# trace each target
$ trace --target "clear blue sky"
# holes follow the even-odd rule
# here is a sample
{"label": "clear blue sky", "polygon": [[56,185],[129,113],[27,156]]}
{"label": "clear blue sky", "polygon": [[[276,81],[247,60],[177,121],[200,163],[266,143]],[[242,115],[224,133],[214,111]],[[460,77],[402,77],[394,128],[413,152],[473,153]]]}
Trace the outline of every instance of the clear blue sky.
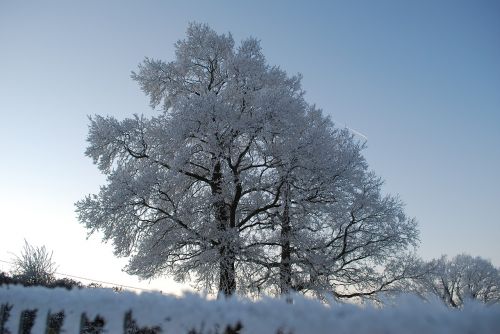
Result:
{"label": "clear blue sky", "polygon": [[[87,193],[96,193],[105,180],[84,154],[89,114],[108,114],[123,118],[135,113],[152,114],[147,100],[129,76],[145,56],[171,60],[173,56],[173,43],[183,37],[188,21],[206,22],[219,32],[231,32],[237,41],[249,36],[259,37],[269,63],[279,65],[290,73],[302,72],[308,101],[315,103],[342,126],[347,125],[369,137],[365,154],[371,167],[386,180],[385,191],[399,194],[407,204],[407,213],[418,218],[421,232],[420,255],[426,259],[465,252],[491,259],[496,266],[500,266],[500,220],[497,210],[500,202],[500,1],[473,1],[240,1],[8,1],[0,0],[0,223],[0,259],[9,259],[22,247],[23,237],[35,244],[45,244],[52,249],[60,271],[125,284],[136,284],[119,271],[124,261],[115,261],[109,246],[102,246],[97,237],[85,241],[86,232],[76,221],[73,204]],[[0,263],[0,271],[9,267]]]}

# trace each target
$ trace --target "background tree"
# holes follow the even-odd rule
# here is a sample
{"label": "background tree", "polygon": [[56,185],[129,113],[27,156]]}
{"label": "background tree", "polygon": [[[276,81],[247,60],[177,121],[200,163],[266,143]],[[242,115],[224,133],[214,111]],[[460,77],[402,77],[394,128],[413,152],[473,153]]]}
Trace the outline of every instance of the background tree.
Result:
{"label": "background tree", "polygon": [[190,24],[185,40],[177,42],[175,60],[168,63],[147,58],[132,76],[150,98],[152,107],[163,106],[160,114],[150,118],[139,116],[121,121],[108,117],[95,116],[91,121],[86,153],[108,177],[108,184],[96,195],[91,195],[76,204],[80,220],[91,232],[102,231],[105,240],[112,240],[117,255],[131,257],[126,271],[147,278],[167,273],[182,281],[188,279],[208,289],[214,288],[226,295],[241,291],[273,290],[280,294],[294,290],[335,291],[332,273],[343,271],[344,277],[368,277],[368,262],[372,266],[385,264],[384,255],[404,254],[417,238],[415,223],[403,215],[401,203],[392,197],[381,198],[379,180],[371,175],[360,152],[364,147],[345,131],[339,130],[317,109],[305,102],[299,76],[289,76],[278,68],[267,65],[258,42],[253,39],[244,40],[236,49],[231,35],[219,35],[205,25]]}
{"label": "background tree", "polygon": [[434,269],[428,273],[420,283],[423,285],[423,294],[439,297],[445,304],[451,307],[459,307],[469,300],[476,300],[488,304],[492,304],[500,302],[500,274],[499,269],[495,268],[490,261],[479,257],[474,257],[465,254],[461,254],[449,260],[446,256],[442,256],[440,259],[432,261],[431,265]]}
{"label": "background tree", "polygon": [[14,276],[14,278],[22,282],[26,285],[42,285],[46,286],[53,282],[56,269],[56,265],[52,258],[52,253],[47,250],[45,246],[38,247],[31,245],[25,240],[25,243],[20,255],[16,256],[14,260],[14,267],[12,272]]}
{"label": "background tree", "polygon": [[[337,298],[375,297],[382,292],[390,292],[399,293],[411,289],[412,280],[421,277],[429,270],[411,253],[419,239],[415,221],[406,217],[400,200],[392,196],[381,196],[381,180],[365,170],[366,166],[362,158],[346,159],[350,164],[333,164],[339,168],[326,183],[327,187],[300,186],[295,178],[288,184],[287,195],[282,197],[282,206],[277,214],[277,232],[269,231],[267,241],[256,242],[257,245],[279,245],[281,251],[279,255],[271,256],[272,252],[266,252],[267,257],[261,263],[266,270],[260,270],[261,274],[255,282],[261,289],[267,284],[278,286],[281,293],[298,291],[324,297],[333,295]],[[268,230],[274,226],[268,224],[263,227]]]}
{"label": "background tree", "polygon": [[411,253],[418,241],[418,232],[415,221],[404,214],[402,201],[395,197],[381,194],[381,180],[372,173],[366,172],[359,178],[351,178],[350,190],[336,197],[337,201],[328,206],[322,211],[321,220],[312,222],[309,227],[314,226],[314,233],[302,234],[297,240],[296,254],[298,268],[296,282],[297,289],[303,291],[312,291],[318,294],[331,294],[339,298],[372,297],[381,292],[402,292],[412,279],[419,277],[425,273],[418,260]]}

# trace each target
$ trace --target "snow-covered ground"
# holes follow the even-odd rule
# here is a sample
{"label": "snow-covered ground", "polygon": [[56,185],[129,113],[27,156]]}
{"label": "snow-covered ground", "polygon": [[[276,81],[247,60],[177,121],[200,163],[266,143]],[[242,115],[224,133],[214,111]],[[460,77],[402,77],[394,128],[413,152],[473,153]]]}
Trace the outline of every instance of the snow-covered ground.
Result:
{"label": "snow-covered ground", "polygon": [[469,302],[462,310],[452,310],[437,302],[425,302],[415,297],[407,296],[396,301],[394,305],[381,308],[343,304],[326,305],[317,301],[296,296],[293,304],[287,304],[284,300],[267,298],[258,301],[236,298],[225,300],[210,300],[195,294],[187,294],[182,297],[165,296],[158,293],[147,293],[137,294],[130,292],[116,293],[108,289],[87,289],[79,290],[49,289],[38,287],[9,286],[0,288],[0,303],[13,305],[9,318],[5,325],[12,333],[16,333],[21,311],[27,309],[38,309],[37,316],[32,333],[44,333],[46,319],[45,315],[63,310],[66,315],[63,326],[65,333],[78,333],[81,314],[85,312],[90,319],[99,313],[105,320],[107,333],[123,333],[123,317],[127,311],[132,310],[133,317],[140,326],[160,326],[163,333],[186,333],[193,328],[198,333],[209,333],[222,332],[227,325],[233,326],[239,322],[243,327],[240,333],[273,334],[280,330],[284,333],[304,334],[339,333],[469,333],[500,333],[500,305],[488,306]]}

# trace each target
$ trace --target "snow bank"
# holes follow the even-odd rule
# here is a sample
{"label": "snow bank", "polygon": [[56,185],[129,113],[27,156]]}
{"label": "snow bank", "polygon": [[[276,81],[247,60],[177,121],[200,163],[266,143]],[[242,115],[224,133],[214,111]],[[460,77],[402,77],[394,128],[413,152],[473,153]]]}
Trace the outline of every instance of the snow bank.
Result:
{"label": "snow bank", "polygon": [[395,305],[379,309],[371,306],[360,307],[355,305],[337,304],[327,306],[317,301],[298,296],[294,296],[294,304],[287,304],[284,300],[267,298],[256,302],[240,298],[232,298],[228,300],[210,300],[195,294],[187,294],[182,297],[165,296],[158,293],[147,293],[137,294],[130,292],[116,293],[108,289],[84,289],[80,290],[50,289],[39,287],[31,287],[9,286],[0,288],[0,304],[14,305],[5,326],[13,333],[17,332],[20,313],[27,309],[38,309],[32,333],[44,333],[47,314],[64,311],[66,315],[62,326],[66,333],[78,333],[81,314],[85,312],[90,320],[99,314],[106,320],[105,330],[109,333],[123,333],[124,313],[131,310],[134,320],[141,326],[159,326],[163,333],[185,333],[194,329],[198,333],[222,333],[228,325],[233,326],[240,322],[243,327],[240,333],[273,334],[278,332],[299,334],[348,333],[500,333],[500,306],[485,306],[481,304],[470,303],[460,310],[452,310],[437,302],[424,302],[414,297],[402,297]]}

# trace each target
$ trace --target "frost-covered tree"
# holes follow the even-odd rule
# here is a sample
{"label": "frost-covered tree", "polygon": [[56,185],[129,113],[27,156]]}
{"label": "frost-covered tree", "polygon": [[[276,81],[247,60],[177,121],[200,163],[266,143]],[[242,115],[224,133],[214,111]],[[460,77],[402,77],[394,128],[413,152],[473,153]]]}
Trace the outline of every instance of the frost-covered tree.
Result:
{"label": "frost-covered tree", "polygon": [[[344,156],[330,165],[328,182],[322,184],[307,178],[305,173],[302,177],[290,176],[281,200],[282,205],[277,211],[275,225],[263,225],[268,230],[276,225],[277,232],[266,240],[254,244],[278,246],[279,254],[272,256],[273,252],[267,251],[265,260],[260,262],[265,269],[256,282],[260,288],[270,283],[279,287],[279,293],[287,293],[293,290],[322,296],[333,296],[337,298],[375,297],[382,292],[401,292],[410,289],[412,280],[421,277],[429,270],[416,257],[409,252],[417,243],[418,233],[414,219],[410,219],[404,214],[402,202],[397,197],[381,195],[381,180],[372,173],[366,171],[366,165],[356,149],[352,151],[348,149],[357,147],[350,144],[348,147],[336,148],[337,154],[344,152]],[[309,172],[308,177],[314,178],[319,176]],[[327,180],[322,175],[319,180]]]}
{"label": "frost-covered tree", "polygon": [[45,246],[34,246],[30,244],[25,240],[24,246],[20,254],[16,256],[13,262],[14,266],[12,272],[16,280],[21,282],[26,285],[47,285],[54,281],[55,277],[54,276],[56,269],[56,265],[52,258],[52,253],[47,250]]}
{"label": "frost-covered tree", "polygon": [[394,196],[381,196],[381,180],[372,173],[362,173],[351,177],[347,182],[350,182],[332,203],[324,206],[323,210],[318,209],[307,214],[304,218],[307,224],[300,224],[295,237],[294,255],[297,269],[294,281],[295,289],[303,292],[311,291],[318,295],[333,294],[336,298],[372,297],[381,292],[402,292],[411,279],[419,277],[425,272],[415,257],[407,252],[417,244],[418,236],[415,221],[404,214],[402,202]]}
{"label": "frost-covered tree", "polygon": [[244,276],[248,288],[258,290],[266,286],[274,285],[278,292],[286,293],[291,289],[292,261],[292,238],[297,224],[303,226],[308,224],[300,215],[313,210],[315,205],[319,207],[325,203],[333,201],[330,191],[335,183],[336,187],[341,183],[333,181],[341,175],[344,180],[355,168],[348,168],[344,165],[350,160],[358,161],[356,155],[359,151],[359,146],[352,139],[348,132],[334,129],[332,123],[313,107],[307,107],[305,114],[295,118],[291,115],[282,115],[288,120],[271,131],[271,140],[267,140],[265,146],[273,160],[274,186],[267,188],[271,195],[277,199],[276,205],[261,213],[259,218],[252,226],[253,233],[244,246],[242,256],[246,256],[244,261],[255,265],[253,274]]}
{"label": "frost-covered tree", "polygon": [[361,154],[364,145],[356,141],[347,130],[339,130],[318,110],[311,107],[303,121],[294,123],[294,128],[280,134],[272,143],[273,155],[281,162],[274,167],[284,182],[279,200],[280,207],[269,210],[270,218],[260,220],[261,239],[255,240],[246,247],[266,248],[261,257],[254,257],[246,261],[258,264],[262,267],[249,277],[251,286],[261,290],[271,285],[277,293],[286,294],[292,291],[311,292],[319,296],[332,295],[338,298],[372,297],[381,292],[401,292],[408,289],[412,280],[425,274],[427,269],[408,251],[417,245],[418,232],[415,220],[407,217],[404,212],[403,203],[395,196],[381,194],[382,180],[369,171],[367,164]]}
{"label": "frost-covered tree", "polygon": [[305,102],[299,76],[289,76],[283,71],[266,63],[258,41],[247,38],[236,48],[231,35],[219,35],[206,25],[189,24],[186,40],[177,41],[175,59],[169,63],[147,58],[132,75],[150,100],[152,108],[161,107],[158,115],[152,117],[136,116],[120,121],[112,117],[94,116],[91,120],[86,153],[108,177],[108,182],[97,195],[90,195],[77,203],[78,218],[91,232],[102,231],[105,239],[113,242],[116,255],[131,257],[126,271],[144,278],[168,274],[181,281],[188,279],[208,289],[216,288],[219,293],[231,296],[237,288],[243,291],[274,290],[278,292],[326,290],[337,293],[335,277],[349,277],[351,286],[359,283],[397,254],[402,256],[417,238],[415,223],[403,215],[401,202],[392,197],[380,197],[380,180],[371,174],[360,152],[364,148],[345,130],[338,130],[319,110]]}
{"label": "frost-covered tree", "polygon": [[163,105],[164,113],[148,119],[139,116],[121,121],[98,116],[91,120],[88,153],[108,177],[110,183],[97,194],[77,203],[80,219],[91,230],[103,230],[105,239],[113,239],[117,255],[132,256],[127,270],[146,278],[168,272],[180,280],[193,273],[193,279],[210,287],[217,283],[218,290],[228,296],[236,290],[237,260],[242,251],[242,244],[253,232],[252,228],[266,210],[277,207],[283,182],[277,179],[273,167],[276,162],[266,144],[288,119],[286,115],[303,114],[305,109],[299,77],[289,77],[282,71],[266,64],[258,42],[253,39],[245,40],[236,50],[231,36],[219,35],[205,25],[191,24],[187,32],[187,39],[176,43],[176,60],[168,63],[147,58],[133,77],[151,99],[151,106]]}
{"label": "frost-covered tree", "polygon": [[423,278],[423,295],[433,295],[438,297],[447,305],[451,307],[460,307],[469,300],[476,300],[488,304],[500,303],[500,271],[493,266],[491,262],[480,257],[473,257],[464,253],[455,257],[450,260],[445,256],[431,262],[433,269]]}

